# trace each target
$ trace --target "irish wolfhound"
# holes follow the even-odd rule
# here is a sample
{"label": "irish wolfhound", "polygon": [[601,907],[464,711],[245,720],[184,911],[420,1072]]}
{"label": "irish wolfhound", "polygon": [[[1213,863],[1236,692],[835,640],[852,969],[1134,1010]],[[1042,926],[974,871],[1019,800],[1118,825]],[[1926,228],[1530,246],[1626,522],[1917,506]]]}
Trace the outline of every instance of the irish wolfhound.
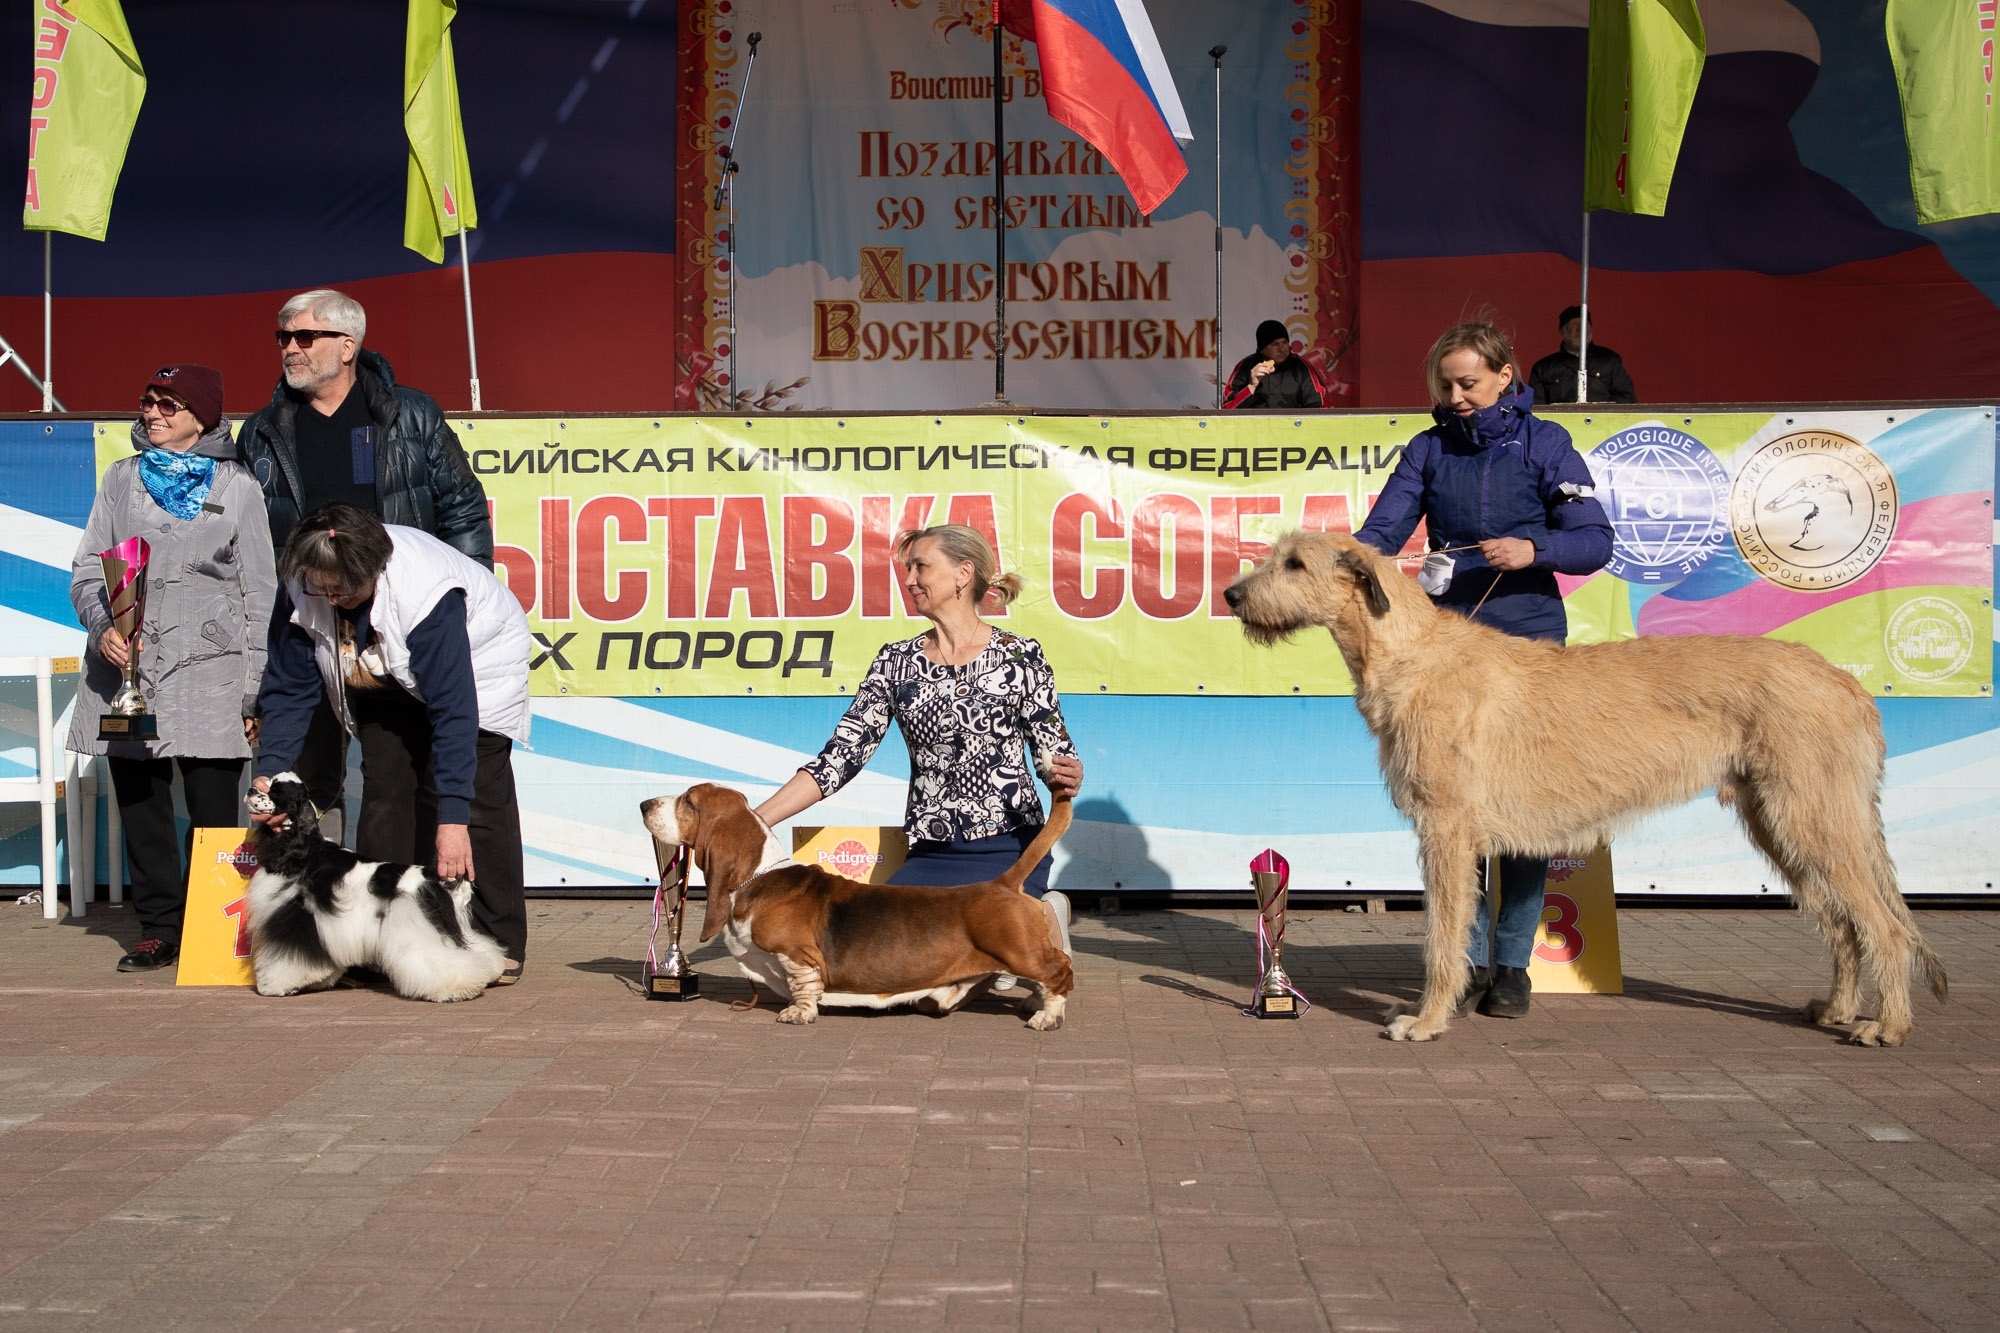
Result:
{"label": "irish wolfhound", "polygon": [[1279,539],[1268,559],[1233,582],[1225,595],[1252,641],[1269,644],[1311,625],[1329,629],[1356,683],[1355,703],[1374,735],[1390,794],[1417,831],[1428,915],[1424,990],[1415,1014],[1391,1012],[1386,1035],[1397,1041],[1440,1036],[1470,980],[1466,953],[1477,894],[1476,866],[1487,854],[1552,855],[1585,851],[1637,816],[1715,789],[1818,924],[1834,958],[1830,996],[1805,1005],[1806,1020],[1833,1027],[1857,1019],[1864,960],[1880,992],[1880,1017],[1854,1024],[1850,1039],[1863,1045],[1899,1045],[1913,1026],[1908,988],[1912,951],[1936,996],[1946,997],[1946,974],[1903,903],[1886,846],[1878,804],[1885,750],[1876,704],[1853,679],[1801,644],[1737,636],[1657,637],[1573,647],[1513,637],[1438,608],[1396,565],[1347,535],[1300,532]]}

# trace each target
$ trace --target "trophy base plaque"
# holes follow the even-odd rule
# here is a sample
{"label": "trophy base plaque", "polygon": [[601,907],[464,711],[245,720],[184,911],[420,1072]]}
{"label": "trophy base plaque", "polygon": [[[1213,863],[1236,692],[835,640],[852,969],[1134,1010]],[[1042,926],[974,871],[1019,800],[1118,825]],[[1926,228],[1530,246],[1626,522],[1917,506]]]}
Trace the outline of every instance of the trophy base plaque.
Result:
{"label": "trophy base plaque", "polygon": [[677,976],[658,974],[649,974],[646,979],[646,998],[650,1000],[675,1001],[691,1000],[699,996],[699,975],[689,972]]}
{"label": "trophy base plaque", "polygon": [[1273,995],[1259,994],[1254,998],[1251,1011],[1258,1019],[1296,1019],[1301,1016],[1296,998],[1287,992]]}
{"label": "trophy base plaque", "polygon": [[154,713],[122,715],[109,714],[101,717],[99,727],[99,739],[147,742],[157,740],[158,720]]}

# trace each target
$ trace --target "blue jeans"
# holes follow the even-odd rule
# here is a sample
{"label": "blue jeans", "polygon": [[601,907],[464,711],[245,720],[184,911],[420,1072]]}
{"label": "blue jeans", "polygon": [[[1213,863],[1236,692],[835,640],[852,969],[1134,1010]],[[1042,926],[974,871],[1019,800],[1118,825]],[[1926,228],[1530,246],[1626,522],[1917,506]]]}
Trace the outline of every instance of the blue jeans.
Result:
{"label": "blue jeans", "polygon": [[[1467,955],[1473,967],[1487,966],[1490,956],[1498,966],[1524,968],[1529,965],[1537,930],[1541,922],[1548,863],[1546,857],[1520,857],[1502,856],[1498,858],[1499,902],[1496,922],[1489,928],[1487,891],[1483,891],[1475,916]],[[1481,863],[1481,880],[1486,880],[1485,863]]]}
{"label": "blue jeans", "polygon": [[[997,877],[1013,866],[1041,831],[1041,826],[1032,826],[977,840],[931,841],[920,840],[911,843],[907,860],[888,880],[889,884],[945,887],[979,883]],[[1040,899],[1047,891],[1054,857],[1046,854],[1028,877],[1024,889],[1028,896]]]}

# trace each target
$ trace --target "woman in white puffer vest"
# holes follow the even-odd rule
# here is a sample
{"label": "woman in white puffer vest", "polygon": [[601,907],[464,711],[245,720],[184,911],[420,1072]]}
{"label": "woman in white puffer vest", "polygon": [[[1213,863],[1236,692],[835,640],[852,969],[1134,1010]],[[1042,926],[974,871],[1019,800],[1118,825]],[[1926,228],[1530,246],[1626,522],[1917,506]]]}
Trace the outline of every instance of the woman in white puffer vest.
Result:
{"label": "woman in white puffer vest", "polygon": [[522,607],[491,571],[420,529],[389,525],[353,505],[334,502],[305,515],[293,531],[280,564],[280,604],[273,618],[262,699],[264,723],[256,786],[291,768],[322,696],[362,748],[364,781],[354,847],[365,859],[433,865],[439,875],[473,880],[473,921],[505,947],[509,963],[499,985],[518,980],[525,960],[526,930],[520,821],[511,764],[512,744],[528,740],[530,636]]}

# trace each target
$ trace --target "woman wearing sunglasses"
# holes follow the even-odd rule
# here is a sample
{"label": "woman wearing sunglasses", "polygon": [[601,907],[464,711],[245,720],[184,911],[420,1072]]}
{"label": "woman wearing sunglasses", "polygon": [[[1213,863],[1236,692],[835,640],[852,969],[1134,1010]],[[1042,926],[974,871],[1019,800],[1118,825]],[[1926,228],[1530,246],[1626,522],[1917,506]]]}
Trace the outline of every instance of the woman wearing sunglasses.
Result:
{"label": "woman wearing sunglasses", "polygon": [[[178,956],[185,905],[187,844],[176,835],[172,782],[178,765],[192,827],[239,827],[239,779],[259,729],[255,711],[276,584],[273,551],[260,486],[239,462],[222,406],[221,373],[205,366],[182,364],[160,368],[146,386],[131,437],[136,456],[115,461],[105,472],[72,567],[71,600],[89,637],[68,749],[106,755],[121,812],[140,942],[118,962],[119,971],[147,971],[172,963]],[[134,536],[149,544],[144,612],[141,628],[129,643],[112,622],[100,553]],[[157,719],[158,736],[150,742],[99,740],[98,725],[132,655],[138,659],[139,685]]]}

